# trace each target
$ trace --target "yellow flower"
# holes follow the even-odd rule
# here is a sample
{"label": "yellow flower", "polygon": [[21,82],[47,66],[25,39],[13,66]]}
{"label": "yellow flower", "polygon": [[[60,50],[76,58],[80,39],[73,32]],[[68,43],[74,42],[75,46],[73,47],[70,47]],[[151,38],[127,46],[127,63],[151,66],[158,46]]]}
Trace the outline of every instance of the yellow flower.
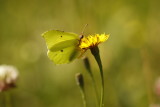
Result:
{"label": "yellow flower", "polygon": [[82,37],[80,40],[79,44],[79,48],[83,49],[81,50],[86,50],[92,48],[105,41],[109,38],[109,35],[103,34],[97,34],[95,35],[90,35],[87,37]]}

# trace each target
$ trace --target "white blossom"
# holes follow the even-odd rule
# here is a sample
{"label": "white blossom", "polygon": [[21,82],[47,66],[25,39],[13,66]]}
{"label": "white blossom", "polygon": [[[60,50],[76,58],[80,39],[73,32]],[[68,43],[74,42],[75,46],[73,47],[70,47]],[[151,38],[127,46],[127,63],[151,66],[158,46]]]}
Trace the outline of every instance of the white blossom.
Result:
{"label": "white blossom", "polygon": [[18,76],[18,70],[13,66],[5,65],[1,65],[0,68],[0,92],[6,90],[15,86],[15,81],[17,80]]}

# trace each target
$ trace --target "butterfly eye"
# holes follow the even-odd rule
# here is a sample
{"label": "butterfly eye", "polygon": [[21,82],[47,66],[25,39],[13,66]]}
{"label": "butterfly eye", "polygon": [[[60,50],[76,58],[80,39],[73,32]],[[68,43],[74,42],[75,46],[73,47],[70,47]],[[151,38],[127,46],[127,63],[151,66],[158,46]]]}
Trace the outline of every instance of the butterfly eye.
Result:
{"label": "butterfly eye", "polygon": [[59,50],[62,52],[63,52],[63,50]]}

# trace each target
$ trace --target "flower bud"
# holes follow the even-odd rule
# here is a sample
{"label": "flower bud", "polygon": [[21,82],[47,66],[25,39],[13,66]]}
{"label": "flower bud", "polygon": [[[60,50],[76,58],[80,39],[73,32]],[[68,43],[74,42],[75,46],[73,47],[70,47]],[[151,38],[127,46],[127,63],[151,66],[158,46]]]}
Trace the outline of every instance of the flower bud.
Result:
{"label": "flower bud", "polygon": [[89,60],[86,56],[83,60],[85,67],[90,74],[91,72],[91,70]]}
{"label": "flower bud", "polygon": [[81,89],[82,88],[83,89],[84,88],[84,84],[83,75],[81,73],[77,73],[75,77],[78,87],[79,85]]}

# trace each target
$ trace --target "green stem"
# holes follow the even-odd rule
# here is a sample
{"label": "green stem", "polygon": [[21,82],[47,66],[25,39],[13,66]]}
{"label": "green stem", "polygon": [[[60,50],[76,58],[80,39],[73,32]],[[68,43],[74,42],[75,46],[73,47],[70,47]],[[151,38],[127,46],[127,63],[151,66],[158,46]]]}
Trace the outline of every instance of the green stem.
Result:
{"label": "green stem", "polygon": [[85,93],[84,89],[80,88],[82,97],[84,107],[86,107],[86,100]]}
{"label": "green stem", "polygon": [[100,101],[99,100],[98,92],[96,87],[95,80],[92,74],[91,77],[91,78],[93,82],[94,89],[96,94],[96,98],[98,103],[98,105]]}
{"label": "green stem", "polygon": [[104,107],[104,103],[103,105],[104,101],[103,102],[104,98],[104,81],[103,72],[101,60],[99,53],[99,48],[97,46],[93,48],[91,48],[91,52],[94,57],[96,60],[100,70],[101,82],[101,96],[100,103],[100,107]]}
{"label": "green stem", "polygon": [[8,107],[12,107],[11,102],[10,93],[8,92],[6,92],[4,93],[5,97],[5,106]]}
{"label": "green stem", "polygon": [[1,101],[2,107],[6,107],[5,103],[6,105],[5,97],[5,93],[1,92],[2,98],[2,103]]}
{"label": "green stem", "polygon": [[95,81],[92,71],[90,65],[88,58],[85,58],[84,61],[85,68],[86,68],[92,80],[93,85],[96,96],[97,102],[99,105],[99,99],[98,92]]}

